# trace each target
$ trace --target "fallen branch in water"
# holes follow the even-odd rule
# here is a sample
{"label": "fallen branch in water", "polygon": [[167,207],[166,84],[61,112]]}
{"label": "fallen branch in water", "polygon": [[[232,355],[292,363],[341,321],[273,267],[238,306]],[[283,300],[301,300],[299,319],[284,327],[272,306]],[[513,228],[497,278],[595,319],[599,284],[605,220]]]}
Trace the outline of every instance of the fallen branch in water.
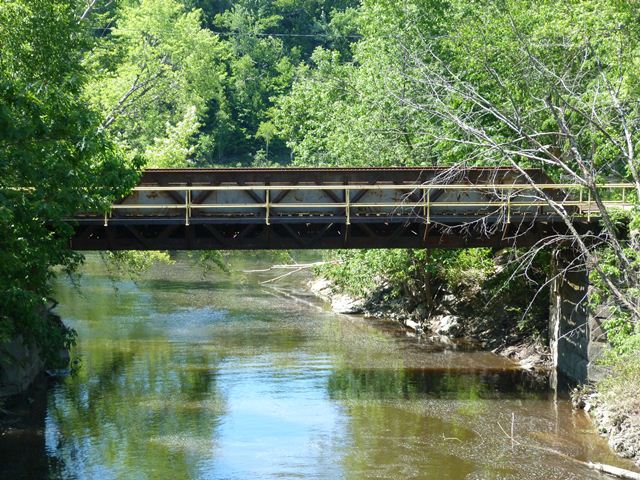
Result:
{"label": "fallen branch in water", "polygon": [[515,444],[525,447],[539,450],[557,455],[575,463],[585,466],[589,469],[601,472],[619,478],[630,480],[640,480],[640,474],[632,471],[606,464],[582,461],[577,459],[557,450],[551,448],[528,444],[523,444],[515,440],[514,435],[515,414],[512,413],[511,435],[508,434],[498,421],[498,425],[507,438],[511,439],[512,451]]}
{"label": "fallen branch in water", "polygon": [[448,441],[457,441],[461,443],[463,443],[462,440],[456,437],[446,437],[443,432],[442,437],[443,435],[443,440]]}
{"label": "fallen branch in water", "polygon": [[243,270],[242,273],[261,273],[276,270],[291,270],[283,274],[268,280],[260,282],[260,284],[267,284],[275,282],[290,275],[297,273],[303,270],[325,265],[334,265],[342,262],[335,260],[333,261],[324,261],[302,264],[291,264],[273,265],[270,267],[265,269]]}
{"label": "fallen branch in water", "polygon": [[324,261],[302,264],[290,264],[272,265],[271,267],[263,269],[245,270],[241,271],[244,273],[259,273],[266,272],[279,269],[304,269],[313,268],[318,266],[340,264],[340,261],[334,260],[336,261]]}
{"label": "fallen branch in water", "polygon": [[635,480],[640,480],[640,474],[624,469],[604,464],[588,462],[587,465],[590,469],[605,473],[621,478]]}
{"label": "fallen branch in water", "polygon": [[305,268],[298,268],[296,269],[268,280],[260,282],[260,284],[267,284],[275,282],[281,279],[291,275],[299,272],[303,270]]}
{"label": "fallen branch in water", "polygon": [[546,447],[541,447],[533,445],[525,445],[533,448],[555,454],[573,462],[584,466],[590,469],[620,478],[630,480],[640,480],[640,474],[632,471],[606,464],[581,461],[559,451]]}

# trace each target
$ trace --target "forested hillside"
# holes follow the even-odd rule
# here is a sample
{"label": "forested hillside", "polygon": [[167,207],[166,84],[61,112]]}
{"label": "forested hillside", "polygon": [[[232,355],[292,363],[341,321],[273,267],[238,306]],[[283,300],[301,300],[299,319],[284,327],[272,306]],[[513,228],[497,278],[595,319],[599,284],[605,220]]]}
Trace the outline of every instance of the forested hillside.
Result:
{"label": "forested hillside", "polygon": [[96,2],[85,15],[83,24],[92,37],[93,46],[85,61],[93,79],[86,93],[88,100],[107,115],[105,125],[129,149],[135,149],[144,155],[150,166],[176,166],[243,165],[273,161],[289,162],[289,150],[277,132],[272,120],[274,103],[289,92],[302,64],[309,61],[316,48],[320,47],[341,53],[346,60],[350,57],[350,43],[356,39],[356,0],[269,1],[242,0],[231,2],[142,0],[144,1]]}

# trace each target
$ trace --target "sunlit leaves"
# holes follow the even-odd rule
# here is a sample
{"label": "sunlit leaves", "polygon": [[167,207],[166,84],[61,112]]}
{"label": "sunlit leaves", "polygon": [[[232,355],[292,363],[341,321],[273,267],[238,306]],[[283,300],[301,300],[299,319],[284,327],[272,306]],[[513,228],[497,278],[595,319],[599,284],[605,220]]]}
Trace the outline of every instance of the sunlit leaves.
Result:
{"label": "sunlit leaves", "polygon": [[127,191],[136,181],[135,169],[128,159],[99,128],[100,116],[80,98],[88,76],[81,65],[81,59],[88,42],[87,34],[77,22],[75,14],[80,5],[72,0],[13,0],[4,2],[0,11],[0,138],[0,270],[0,330],[5,338],[20,333],[27,341],[36,343],[48,354],[70,338],[54,328],[42,314],[49,287],[52,266],[60,265],[69,270],[79,263],[80,257],[69,250],[67,239],[72,230],[65,219],[79,212],[100,211],[115,198]]}
{"label": "sunlit leaves", "polygon": [[[119,137],[119,143],[128,149],[143,152],[155,144],[173,128],[185,132],[185,118],[195,116],[196,121],[203,118],[212,100],[220,96],[225,73],[224,62],[228,51],[216,35],[202,27],[200,10],[186,11],[183,5],[176,1],[144,0],[138,3],[123,7],[116,12],[115,25],[110,35],[100,40],[87,60],[93,78],[85,93],[86,97],[104,113],[103,125]],[[178,154],[180,166],[184,164],[183,155]]]}

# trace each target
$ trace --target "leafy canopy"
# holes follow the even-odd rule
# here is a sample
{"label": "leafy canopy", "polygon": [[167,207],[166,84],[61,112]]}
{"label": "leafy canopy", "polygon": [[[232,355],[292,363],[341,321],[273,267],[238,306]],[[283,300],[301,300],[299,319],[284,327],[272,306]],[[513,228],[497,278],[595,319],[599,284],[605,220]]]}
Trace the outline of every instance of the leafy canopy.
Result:
{"label": "leafy canopy", "polygon": [[65,341],[43,315],[53,266],[60,265],[66,269],[73,269],[81,259],[66,247],[71,227],[64,219],[80,211],[101,211],[117,197],[124,194],[136,181],[135,160],[129,161],[100,127],[100,115],[83,100],[82,94],[88,78],[81,59],[86,45],[86,32],[78,23],[75,16],[80,4],[72,0],[7,0],[0,10],[0,107],[0,277],[0,343],[18,334],[52,352]]}

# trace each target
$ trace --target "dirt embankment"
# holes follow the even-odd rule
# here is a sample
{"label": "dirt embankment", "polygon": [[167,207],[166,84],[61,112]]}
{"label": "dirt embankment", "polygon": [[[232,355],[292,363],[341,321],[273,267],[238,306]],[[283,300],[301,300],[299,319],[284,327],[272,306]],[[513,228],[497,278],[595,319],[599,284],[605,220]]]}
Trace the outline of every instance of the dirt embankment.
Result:
{"label": "dirt embankment", "polygon": [[359,314],[367,317],[384,318],[397,323],[404,328],[410,329],[420,334],[445,342],[458,338],[467,338],[477,341],[481,347],[511,359],[525,369],[545,371],[551,367],[551,356],[544,340],[533,338],[513,327],[513,321],[506,319],[503,312],[496,312],[495,318],[474,314],[474,302],[466,298],[459,298],[451,294],[442,296],[436,310],[410,299],[390,295],[389,289],[383,284],[379,289],[367,298],[355,298],[337,290],[330,280],[317,278],[309,282],[309,289],[315,294],[329,303],[334,312],[344,314]]}
{"label": "dirt embankment", "polygon": [[640,399],[636,383],[640,383],[640,379],[636,378],[629,381],[614,380],[614,385],[591,386],[575,390],[572,395],[574,408],[583,409],[590,414],[600,434],[605,437],[613,450],[622,457],[632,460],[640,467]]}

